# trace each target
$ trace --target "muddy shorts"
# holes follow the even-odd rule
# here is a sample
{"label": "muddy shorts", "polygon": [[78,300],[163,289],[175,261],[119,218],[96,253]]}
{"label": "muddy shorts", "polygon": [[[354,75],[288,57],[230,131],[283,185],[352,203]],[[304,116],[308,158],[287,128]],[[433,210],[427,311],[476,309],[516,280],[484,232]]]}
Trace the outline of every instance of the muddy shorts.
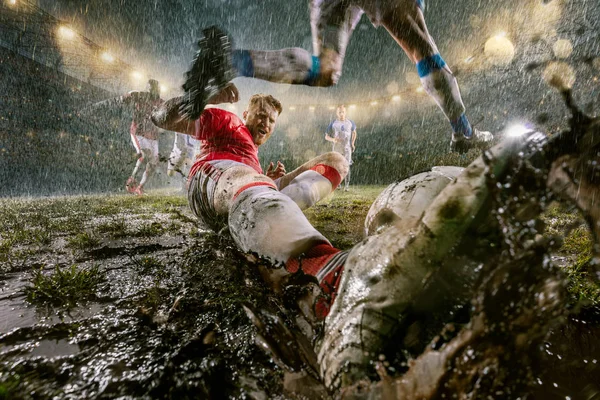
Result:
{"label": "muddy shorts", "polygon": [[424,9],[424,0],[310,0],[310,16],[313,41],[313,49],[316,55],[319,55],[323,47],[333,49],[343,57],[351,35],[358,23],[363,13],[367,14],[374,26],[379,26],[385,13],[389,10],[396,8],[404,3],[407,9],[416,6],[422,10]]}
{"label": "muddy shorts", "polygon": [[215,193],[218,181],[224,172],[230,168],[247,165],[231,160],[215,160],[204,163],[202,166],[189,181],[188,192],[188,201],[193,212],[201,221],[205,225],[213,230],[218,231],[227,226],[227,215],[222,213],[218,213],[215,208]]}

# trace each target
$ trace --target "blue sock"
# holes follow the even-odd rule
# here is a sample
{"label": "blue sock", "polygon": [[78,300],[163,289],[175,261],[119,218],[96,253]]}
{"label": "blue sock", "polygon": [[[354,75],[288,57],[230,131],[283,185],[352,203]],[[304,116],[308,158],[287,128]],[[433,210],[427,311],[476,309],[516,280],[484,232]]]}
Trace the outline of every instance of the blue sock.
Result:
{"label": "blue sock", "polygon": [[433,71],[442,69],[447,65],[443,59],[440,54],[433,54],[435,55],[425,57],[419,61],[416,65],[418,74],[420,78],[426,77],[428,75]]}
{"label": "blue sock", "polygon": [[248,50],[234,50],[232,56],[232,63],[238,74],[238,76],[249,77],[254,77],[254,68],[252,60],[250,54]]}
{"label": "blue sock", "polygon": [[453,121],[450,121],[453,131],[458,134],[463,134],[467,138],[472,138],[472,127],[468,119],[464,113],[460,117]]}
{"label": "blue sock", "polygon": [[318,79],[320,72],[320,60],[318,56],[312,56],[312,66],[310,70],[309,71],[308,75],[303,83],[307,85],[312,86],[317,79]]}

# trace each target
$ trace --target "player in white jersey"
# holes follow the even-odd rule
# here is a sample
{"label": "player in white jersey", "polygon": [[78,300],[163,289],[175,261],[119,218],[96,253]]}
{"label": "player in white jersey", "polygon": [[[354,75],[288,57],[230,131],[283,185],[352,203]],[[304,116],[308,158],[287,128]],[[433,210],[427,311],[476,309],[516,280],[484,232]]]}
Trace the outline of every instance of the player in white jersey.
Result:
{"label": "player in white jersey", "polygon": [[183,179],[184,188],[189,170],[194,162],[196,153],[198,149],[198,141],[189,135],[176,132],[174,132],[174,145],[168,161],[167,175],[171,177],[175,176],[177,173],[181,175]]}
{"label": "player in white jersey", "polygon": [[[353,164],[352,155],[355,149],[355,143],[357,135],[356,126],[354,122],[346,118],[346,109],[344,105],[339,105],[336,111],[337,119],[330,123],[325,133],[325,139],[330,142],[332,142],[332,151],[336,151],[344,155],[350,166]],[[350,180],[350,167],[346,176],[344,180],[344,190],[348,191]]]}

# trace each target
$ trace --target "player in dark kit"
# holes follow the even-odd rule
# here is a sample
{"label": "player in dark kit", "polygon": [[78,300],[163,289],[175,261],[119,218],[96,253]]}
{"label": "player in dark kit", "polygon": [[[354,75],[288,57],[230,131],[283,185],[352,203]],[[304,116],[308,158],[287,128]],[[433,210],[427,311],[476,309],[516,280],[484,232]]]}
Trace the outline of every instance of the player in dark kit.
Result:
{"label": "player in dark kit", "polygon": [[[126,187],[127,191],[133,194],[142,195],[144,186],[148,180],[154,173],[159,163],[158,142],[159,129],[151,122],[151,114],[154,109],[162,104],[164,100],[160,99],[159,82],[153,79],[149,79],[147,86],[147,91],[132,91],[122,96],[97,103],[92,106],[94,109],[102,107],[111,108],[124,105],[133,107],[133,117],[130,129],[131,140],[138,156],[138,159],[132,173],[126,183]],[[146,166],[140,182],[138,185],[135,178],[144,161]]]}

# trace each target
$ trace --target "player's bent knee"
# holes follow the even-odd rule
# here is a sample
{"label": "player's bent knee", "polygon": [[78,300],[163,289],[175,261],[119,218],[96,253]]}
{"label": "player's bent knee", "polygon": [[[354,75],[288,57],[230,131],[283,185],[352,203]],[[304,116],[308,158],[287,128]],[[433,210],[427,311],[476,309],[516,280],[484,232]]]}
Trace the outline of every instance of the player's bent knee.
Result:
{"label": "player's bent knee", "polygon": [[322,160],[320,160],[320,164],[325,164],[337,170],[342,176],[346,176],[349,168],[349,164],[345,157],[341,154],[337,152],[329,152],[322,155]]}

